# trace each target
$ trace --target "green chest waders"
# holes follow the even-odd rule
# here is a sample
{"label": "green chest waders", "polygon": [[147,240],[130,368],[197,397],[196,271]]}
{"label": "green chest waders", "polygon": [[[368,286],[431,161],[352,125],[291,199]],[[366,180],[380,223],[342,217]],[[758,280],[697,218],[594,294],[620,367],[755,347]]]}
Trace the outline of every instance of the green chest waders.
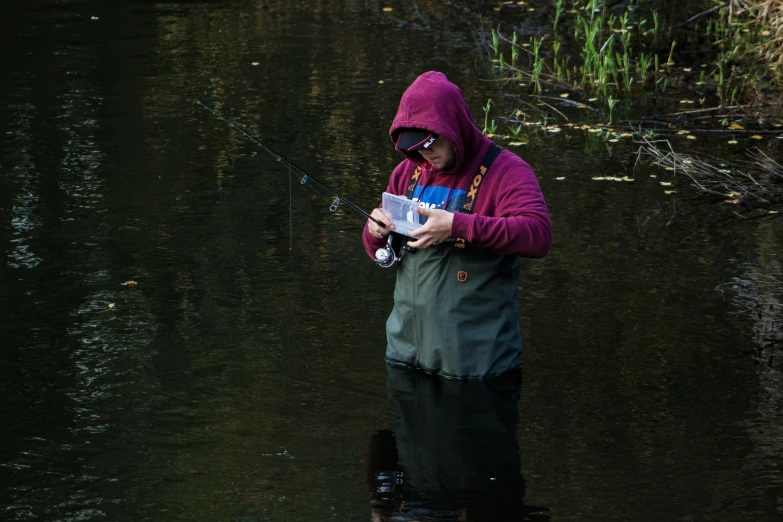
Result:
{"label": "green chest waders", "polygon": [[[519,258],[468,245],[458,239],[456,245],[438,245],[409,254],[398,264],[393,310],[387,322],[387,362],[412,366],[448,377],[467,378],[481,378],[520,367],[521,337],[518,321],[517,287],[519,282],[521,262]],[[466,199],[461,211],[470,213],[483,176],[500,150],[494,146],[484,159],[475,179],[471,197]]]}

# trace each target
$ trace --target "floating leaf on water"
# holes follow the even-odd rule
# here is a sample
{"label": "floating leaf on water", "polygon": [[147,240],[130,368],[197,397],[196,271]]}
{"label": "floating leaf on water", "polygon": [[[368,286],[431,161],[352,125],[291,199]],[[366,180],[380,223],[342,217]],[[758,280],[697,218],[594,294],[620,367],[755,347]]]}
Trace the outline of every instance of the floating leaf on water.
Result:
{"label": "floating leaf on water", "polygon": [[110,309],[115,307],[115,303],[109,303],[108,305],[108,309],[109,307]]}
{"label": "floating leaf on water", "polygon": [[760,140],[764,138],[760,135],[754,135],[749,137],[752,139]]}
{"label": "floating leaf on water", "polygon": [[735,122],[732,122],[729,126],[728,128],[731,130],[744,130],[744,127],[740,125]]}
{"label": "floating leaf on water", "polygon": [[729,140],[728,143],[729,144],[733,145],[739,143],[735,140]]}
{"label": "floating leaf on water", "polygon": [[384,7],[383,10],[385,12],[392,12],[393,8],[391,7]]}
{"label": "floating leaf on water", "polygon": [[666,190],[663,192],[667,195],[669,195],[678,192],[675,190]]}
{"label": "floating leaf on water", "polygon": [[132,280],[125,281],[127,282],[122,283],[122,285],[127,286],[136,286],[137,284],[137,282]]}
{"label": "floating leaf on water", "polygon": [[557,177],[554,179],[559,180],[563,180],[567,178],[563,177]]}
{"label": "floating leaf on water", "polygon": [[663,186],[671,186],[671,182],[663,182],[663,181],[659,183]]}

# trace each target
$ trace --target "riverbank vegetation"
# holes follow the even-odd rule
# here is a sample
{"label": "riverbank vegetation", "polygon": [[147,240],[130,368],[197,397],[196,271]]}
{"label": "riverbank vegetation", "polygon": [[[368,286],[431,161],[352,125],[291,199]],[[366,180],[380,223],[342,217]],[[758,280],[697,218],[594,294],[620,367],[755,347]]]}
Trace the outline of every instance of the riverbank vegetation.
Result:
{"label": "riverbank vegetation", "polygon": [[[679,23],[669,20],[658,10],[633,2],[610,2],[606,0],[579,0],[572,2],[558,0],[551,8],[551,31],[523,40],[510,17],[508,26],[500,25],[492,30],[491,50],[496,76],[504,89],[540,96],[554,89],[577,108],[597,107],[602,110],[602,117],[610,123],[634,104],[676,96],[696,108],[741,106],[756,114],[762,108],[769,113],[778,113],[783,85],[783,0],[731,0],[711,7]],[[518,127],[516,116],[525,114],[525,107],[498,117],[512,130]],[[485,127],[487,131],[503,131],[490,121]],[[523,10],[527,2],[516,2]]]}
{"label": "riverbank vegetation", "polygon": [[[485,134],[506,135],[510,146],[526,144],[531,135],[548,136],[566,130],[586,132],[609,143],[634,140],[639,146],[639,157],[677,175],[683,173],[695,188],[724,204],[737,205],[735,213],[743,218],[773,219],[783,213],[783,166],[760,148],[760,143],[783,141],[783,0],[732,0],[716,3],[678,22],[656,10],[653,3],[595,0],[557,1],[550,6],[551,31],[522,41],[513,25],[504,31],[502,24],[492,30],[491,52],[497,80],[502,91],[505,107],[489,100],[483,108]],[[721,148],[735,159],[678,153],[671,144],[676,139],[693,140],[709,135],[722,143]],[[737,155],[744,147],[747,157],[737,162]],[[528,3],[516,2],[522,9]]]}

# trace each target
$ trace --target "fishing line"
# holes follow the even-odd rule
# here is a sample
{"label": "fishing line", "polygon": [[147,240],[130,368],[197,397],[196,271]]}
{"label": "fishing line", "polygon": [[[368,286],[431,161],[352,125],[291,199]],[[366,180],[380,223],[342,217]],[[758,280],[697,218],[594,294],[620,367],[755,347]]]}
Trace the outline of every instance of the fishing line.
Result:
{"label": "fishing line", "polygon": [[[343,203],[366,218],[376,223],[381,227],[386,228],[385,224],[371,215],[330,187],[317,179],[278,153],[259,139],[246,131],[245,129],[223,116],[218,112],[200,101],[196,103],[213,114],[213,115],[222,120],[254,142],[274,157],[277,162],[285,164],[289,167],[289,187],[291,184],[291,175],[296,172],[296,176],[303,185],[311,181],[317,185],[309,184],[310,188],[330,204],[330,211],[335,212],[339,209],[340,203]],[[323,193],[317,190],[316,186],[320,186],[324,190],[330,194],[334,199],[327,198]],[[348,216],[353,221],[363,226],[363,224]],[[293,207],[291,201],[289,201],[289,207]],[[292,200],[292,193],[289,199]],[[292,221],[290,227],[292,231]]]}

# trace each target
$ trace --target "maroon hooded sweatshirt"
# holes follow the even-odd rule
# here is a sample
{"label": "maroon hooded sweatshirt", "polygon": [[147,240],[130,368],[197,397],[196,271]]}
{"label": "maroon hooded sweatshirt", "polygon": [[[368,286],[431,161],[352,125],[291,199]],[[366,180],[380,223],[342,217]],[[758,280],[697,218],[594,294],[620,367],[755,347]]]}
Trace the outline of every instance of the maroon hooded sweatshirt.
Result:
{"label": "maroon hooded sweatshirt", "polygon": [[[402,152],[406,157],[393,171],[386,191],[396,195],[405,195],[407,186],[417,166],[423,167],[413,197],[422,206],[447,209],[453,213],[460,208],[481,162],[492,143],[474,123],[463,93],[440,72],[426,72],[418,77],[402,96],[398,111],[389,132],[392,142],[396,143],[399,133],[406,128],[416,128],[430,131],[447,138],[456,153],[456,162],[451,170],[437,171],[417,152]],[[462,238],[470,243],[502,254],[530,258],[542,258],[548,253],[552,242],[551,226],[547,208],[537,180],[531,167],[519,157],[504,149],[484,176],[471,214],[455,212],[452,227],[452,238]],[[385,240],[373,238],[365,226],[362,240],[368,253],[374,260],[376,250],[385,244]]]}

